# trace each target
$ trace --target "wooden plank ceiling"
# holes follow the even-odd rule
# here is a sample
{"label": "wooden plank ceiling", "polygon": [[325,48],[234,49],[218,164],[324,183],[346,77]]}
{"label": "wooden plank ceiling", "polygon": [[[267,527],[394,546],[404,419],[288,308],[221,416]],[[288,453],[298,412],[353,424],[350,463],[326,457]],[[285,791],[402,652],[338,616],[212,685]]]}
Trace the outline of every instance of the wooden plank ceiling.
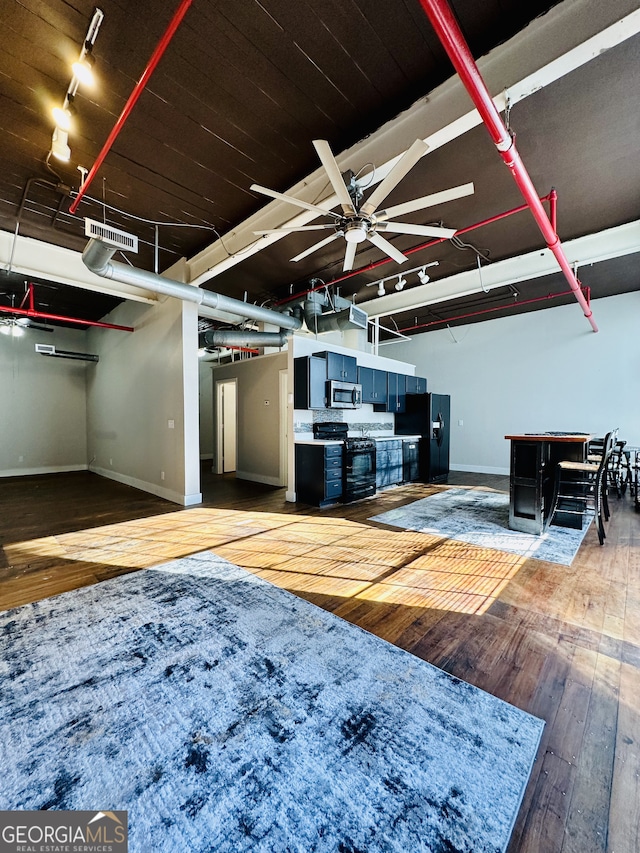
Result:
{"label": "wooden plank ceiling", "polygon": [[[77,250],[84,248],[83,216],[103,219],[138,235],[144,247],[134,264],[152,269],[154,229],[149,220],[174,224],[160,227],[160,269],[194,254],[265,205],[265,199],[248,189],[255,182],[284,192],[319,166],[311,140],[326,138],[337,154],[367,136],[452,75],[451,66],[417,0],[375,4],[364,0],[260,0],[195,0],[113,148],[75,217],[68,214],[69,198],[47,183],[31,183],[20,224],[20,234]],[[176,7],[176,0],[105,0],[99,4],[106,14],[94,48],[98,84],[94,90],[78,90],[69,164],[47,159],[53,127],[49,109],[62,101],[70,79],[69,63],[76,57],[94,7],[85,0],[4,0],[2,7],[0,86],[0,229],[13,232],[28,178],[41,178],[77,190],[81,178],[77,166],[90,168]],[[638,43],[636,39],[590,64],[578,83],[571,76],[516,111],[520,149],[542,194],[556,184],[561,198],[561,236],[565,239],[638,218],[638,179],[630,180],[624,160],[640,153],[637,133]],[[421,161],[388,201],[394,203],[469,180],[476,183],[475,197],[446,205],[446,226],[463,227],[522,202],[481,127]],[[261,302],[304,287],[312,276],[329,280],[340,272],[343,247],[330,247],[293,266],[288,259],[318,238],[295,235],[254,256],[215,280],[215,290]],[[556,5],[550,0],[453,0],[452,5],[475,57],[482,56]],[[492,261],[541,246],[537,230],[526,213],[476,233],[470,242]],[[75,302],[74,315],[97,320],[116,302],[60,286],[43,289],[49,309]],[[411,267],[438,259],[438,276],[476,265],[476,251],[446,244],[412,258]],[[618,282],[599,274],[599,295],[632,288],[626,264],[618,263]],[[341,292],[370,298],[366,285],[381,275],[369,272],[346,282]],[[5,303],[24,289],[24,279],[2,272],[0,284]],[[382,256],[369,245],[358,253],[357,268]],[[430,321],[427,308],[422,315],[396,316],[399,325]],[[392,241],[402,250],[418,244],[419,239],[399,235]],[[549,281],[534,285],[530,293],[549,291]],[[428,222],[433,213],[426,211],[414,222]],[[466,303],[444,307],[462,311]]]}

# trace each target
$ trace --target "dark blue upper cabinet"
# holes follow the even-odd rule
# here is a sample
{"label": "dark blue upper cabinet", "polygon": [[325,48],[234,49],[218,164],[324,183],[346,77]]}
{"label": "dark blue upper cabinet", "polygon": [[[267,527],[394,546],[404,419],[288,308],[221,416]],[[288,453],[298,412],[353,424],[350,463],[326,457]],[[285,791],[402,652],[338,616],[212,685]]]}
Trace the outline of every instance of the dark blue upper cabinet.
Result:
{"label": "dark blue upper cabinet", "polygon": [[406,411],[406,375],[391,373],[387,373],[388,381],[388,388],[387,411],[395,413],[401,413]]}
{"label": "dark blue upper cabinet", "polygon": [[294,358],[294,409],[322,409],[326,407],[326,363],[324,359],[311,356]]}
{"label": "dark blue upper cabinet", "polygon": [[412,376],[406,376],[406,394],[424,394],[427,390],[427,379],[422,377]]}
{"label": "dark blue upper cabinet", "polygon": [[356,357],[344,355],[334,352],[328,351],[321,353],[317,353],[316,356],[326,359],[326,379],[355,383],[357,382],[358,369]]}
{"label": "dark blue upper cabinet", "polygon": [[371,403],[375,405],[386,404],[387,400],[387,373],[384,371],[366,367],[358,367],[358,382],[362,387],[362,403]]}

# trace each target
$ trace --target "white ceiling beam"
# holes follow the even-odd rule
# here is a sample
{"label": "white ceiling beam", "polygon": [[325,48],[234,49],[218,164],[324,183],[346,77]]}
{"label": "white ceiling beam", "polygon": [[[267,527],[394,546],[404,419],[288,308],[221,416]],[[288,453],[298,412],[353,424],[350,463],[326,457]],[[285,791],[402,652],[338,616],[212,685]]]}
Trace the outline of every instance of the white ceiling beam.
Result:
{"label": "white ceiling beam", "polygon": [[[421,308],[430,305],[550,275],[561,272],[551,251],[546,248],[482,266],[481,275],[477,269],[470,270],[364,302],[359,303],[371,320]],[[581,267],[634,253],[640,252],[640,220],[562,243],[569,263],[577,265],[579,278]]]}
{"label": "white ceiling beam", "polygon": [[8,270],[12,254],[11,271],[29,278],[39,278],[112,296],[147,303],[155,303],[158,297],[149,291],[123,284],[111,283],[89,271],[82,261],[81,253],[62,247],[19,235],[15,238],[13,233],[0,230],[0,265]]}
{"label": "white ceiling beam", "polygon": [[[640,9],[618,19],[619,10],[604,4],[594,5],[593,0],[566,0],[545,15],[535,20],[524,30],[480,60],[478,64],[489,87],[498,92],[494,100],[499,111],[504,111],[507,96],[512,106],[584,65],[601,54],[640,32]],[[468,110],[469,98],[458,78],[454,76],[393,121],[336,158],[341,169],[367,162],[378,162],[373,183],[383,180],[404,152],[397,153],[399,146],[408,146],[417,138],[423,138],[429,148],[427,154],[455,139],[482,123],[476,109]],[[270,203],[224,236],[225,247],[219,239],[188,261],[189,283],[200,285],[286,236],[275,234],[256,239],[254,232],[282,226],[295,227],[310,223],[317,215],[304,211],[290,217],[293,206],[277,201]],[[338,198],[333,194],[320,202],[315,201],[326,185],[326,175],[322,169],[318,169],[310,176],[285,192],[329,210],[339,205]],[[525,75],[513,82],[514,68]],[[583,38],[582,43],[571,45],[576,38]],[[606,13],[609,21],[602,22]]]}

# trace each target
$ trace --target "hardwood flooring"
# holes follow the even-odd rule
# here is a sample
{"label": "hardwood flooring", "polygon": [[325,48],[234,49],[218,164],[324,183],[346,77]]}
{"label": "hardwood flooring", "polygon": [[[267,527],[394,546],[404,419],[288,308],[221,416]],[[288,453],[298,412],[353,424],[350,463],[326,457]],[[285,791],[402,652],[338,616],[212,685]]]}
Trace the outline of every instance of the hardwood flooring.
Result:
{"label": "hardwood flooring", "polygon": [[[371,500],[325,510],[285,503],[283,490],[203,473],[204,504],[186,510],[149,495],[85,472],[0,480],[0,609],[5,609],[208,548],[289,590],[517,706],[546,720],[539,753],[508,850],[514,853],[639,853],[640,843],[640,519],[629,496],[612,499],[606,544],[601,548],[592,526],[571,568],[403,531],[366,521],[368,517],[424,496],[437,488],[418,484],[392,489]],[[449,484],[508,490],[507,478],[453,472]]]}

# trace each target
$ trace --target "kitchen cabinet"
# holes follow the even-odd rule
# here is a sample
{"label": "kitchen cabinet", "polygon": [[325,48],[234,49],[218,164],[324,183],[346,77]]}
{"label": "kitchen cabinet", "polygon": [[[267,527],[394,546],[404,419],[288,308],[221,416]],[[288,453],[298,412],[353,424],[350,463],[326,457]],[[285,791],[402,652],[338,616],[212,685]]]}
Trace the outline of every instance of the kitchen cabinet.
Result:
{"label": "kitchen cabinet", "polygon": [[423,377],[411,376],[406,376],[406,394],[410,395],[415,394],[424,394],[427,390],[427,379]]}
{"label": "kitchen cabinet", "polygon": [[401,439],[376,440],[376,485],[378,489],[403,482],[403,443]]}
{"label": "kitchen cabinet", "polygon": [[294,358],[294,409],[324,409],[326,405],[326,359],[313,356]]}
{"label": "kitchen cabinet", "polygon": [[296,500],[315,506],[324,507],[336,502],[343,496],[343,444],[338,442],[329,444],[315,442],[311,444],[295,444]]}
{"label": "kitchen cabinet", "polygon": [[358,382],[362,387],[362,402],[380,405],[385,405],[387,401],[387,375],[386,371],[379,370],[372,368],[358,367]]}
{"label": "kitchen cabinet", "polygon": [[403,482],[415,482],[420,479],[419,458],[419,439],[404,439],[402,443],[403,477]]}
{"label": "kitchen cabinet", "polygon": [[326,379],[355,383],[357,383],[357,378],[358,370],[356,357],[344,355],[336,352],[327,351],[316,355],[326,360]]}
{"label": "kitchen cabinet", "polygon": [[388,395],[387,402],[387,411],[395,413],[404,413],[406,406],[406,376],[401,374],[391,373],[387,373],[387,391]]}

